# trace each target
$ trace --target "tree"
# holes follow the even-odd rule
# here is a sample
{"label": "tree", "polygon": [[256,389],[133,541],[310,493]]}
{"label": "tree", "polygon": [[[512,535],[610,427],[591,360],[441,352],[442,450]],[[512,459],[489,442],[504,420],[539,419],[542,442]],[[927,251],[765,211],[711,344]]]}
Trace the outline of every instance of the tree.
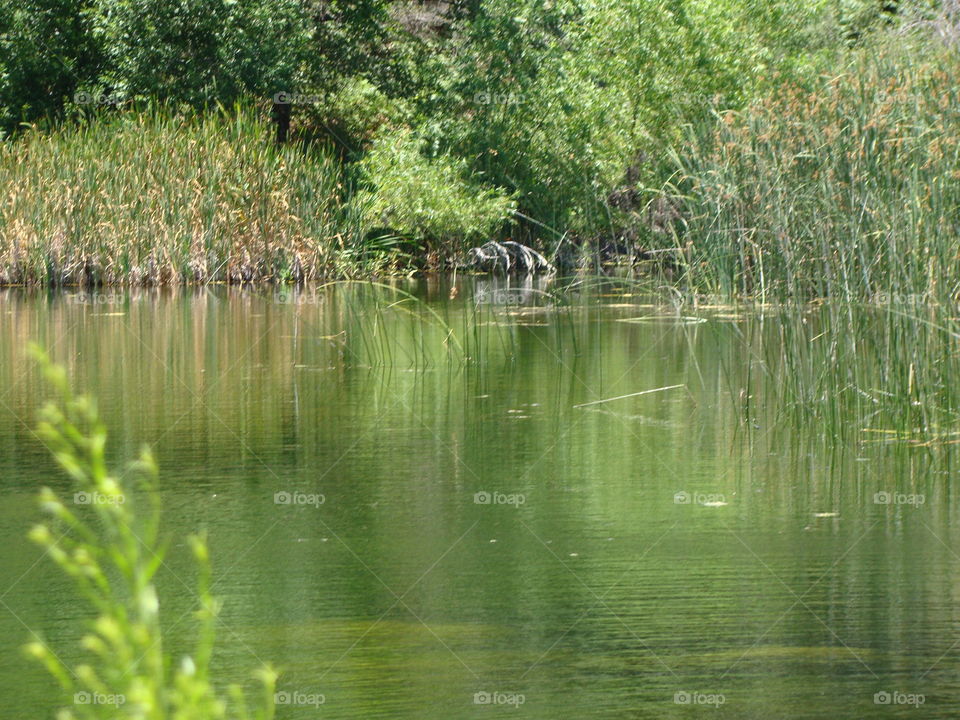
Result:
{"label": "tree", "polygon": [[11,131],[19,122],[31,122],[58,115],[65,101],[71,98],[78,88],[93,81],[99,73],[103,58],[91,32],[89,3],[82,0],[0,0],[0,131]]}

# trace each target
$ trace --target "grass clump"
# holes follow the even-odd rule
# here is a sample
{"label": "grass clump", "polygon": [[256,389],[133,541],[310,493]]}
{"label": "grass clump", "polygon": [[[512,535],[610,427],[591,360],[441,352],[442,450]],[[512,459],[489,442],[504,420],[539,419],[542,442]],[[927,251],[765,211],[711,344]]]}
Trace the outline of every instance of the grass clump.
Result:
{"label": "grass clump", "polygon": [[787,304],[774,309],[776,317],[748,316],[736,330],[741,342],[724,362],[729,395],[743,418],[756,418],[763,429],[777,422],[789,428],[804,427],[840,445],[900,444],[931,447],[953,442],[960,414],[960,357],[957,352],[960,327],[939,305],[872,305],[829,301],[815,304]]}
{"label": "grass clump", "polygon": [[225,697],[210,675],[218,603],[210,594],[210,569],[206,542],[201,535],[189,540],[199,570],[197,597],[199,602],[197,643],[193,652],[175,665],[164,643],[154,577],[163,562],[164,551],[159,536],[159,503],[155,487],[157,467],[146,449],[125,475],[140,479],[138,483],[129,482],[109,472],[103,455],[107,436],[92,398],[73,396],[62,368],[52,364],[39,348],[32,351],[60,398],[43,408],[38,433],[73,482],[75,509],[48,488],[41,493],[41,505],[52,520],[34,527],[30,535],[72,579],[97,616],[81,644],[92,656],[91,662],[68,667],[37,637],[25,647],[26,653],[44,663],[73,704],[58,711],[57,720],[116,718],[203,720],[230,718],[269,720],[273,717],[275,672],[265,667],[257,673],[264,689],[260,709],[250,714],[239,685],[231,686]]}
{"label": "grass clump", "polygon": [[157,112],[130,114],[65,128],[49,134],[33,132],[0,147],[0,283],[144,283],[303,279],[326,276],[338,272],[339,251],[352,244],[359,227],[343,205],[344,184],[339,162],[318,148],[275,147],[267,141],[269,130],[249,112],[186,117]]}
{"label": "grass clump", "polygon": [[719,292],[767,297],[869,299],[880,293],[946,299],[955,296],[956,239],[960,206],[960,116],[955,112],[960,100],[960,58],[953,52],[916,49],[912,65],[905,67],[906,46],[872,57],[861,57],[845,72],[806,83],[790,82],[740,112],[720,112],[713,122],[696,126],[677,158],[682,176],[680,193],[685,197],[690,278],[695,285]]}
{"label": "grass clump", "polygon": [[[185,116],[165,112],[127,113],[46,133],[30,132],[0,147],[0,284],[145,284],[267,281],[296,282],[389,272],[413,265],[401,239],[412,241],[417,249],[458,251],[461,240],[483,237],[500,227],[513,213],[514,201],[503,192],[485,187],[469,177],[465,162],[446,156],[427,158],[409,130],[380,133],[361,162],[347,172],[338,154],[321,143],[272,144],[269,125],[246,110]],[[347,178],[357,174],[364,189],[354,194]]]}

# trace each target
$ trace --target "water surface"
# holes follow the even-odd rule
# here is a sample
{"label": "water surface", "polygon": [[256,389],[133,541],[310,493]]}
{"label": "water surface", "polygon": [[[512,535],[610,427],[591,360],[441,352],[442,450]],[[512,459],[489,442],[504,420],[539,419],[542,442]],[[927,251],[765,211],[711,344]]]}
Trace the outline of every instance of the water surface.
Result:
{"label": "water surface", "polygon": [[75,386],[97,397],[110,432],[110,455],[122,464],[148,442],[158,455],[170,553],[159,579],[169,650],[189,649],[196,601],[185,537],[200,528],[209,530],[217,594],[224,602],[219,631],[218,676],[242,681],[263,661],[282,668],[277,718],[468,718],[491,717],[677,718],[701,715],[743,718],[956,717],[960,710],[960,609],[958,505],[941,450],[892,454],[880,444],[847,448],[831,443],[820,426],[781,423],[756,387],[746,399],[742,379],[759,363],[753,341],[784,331],[777,312],[663,306],[631,290],[605,287],[554,298],[532,290],[463,279],[403,285],[418,301],[386,289],[344,285],[298,293],[219,288],[176,292],[0,294],[0,600],[0,703],[6,717],[51,717],[58,699],[44,674],[17,650],[36,631],[68,661],[83,658],[76,644],[89,613],[51,563],[23,538],[38,515],[34,498],[42,484],[72,494],[31,429],[47,390],[22,353],[27,340],[39,340],[65,365]]}

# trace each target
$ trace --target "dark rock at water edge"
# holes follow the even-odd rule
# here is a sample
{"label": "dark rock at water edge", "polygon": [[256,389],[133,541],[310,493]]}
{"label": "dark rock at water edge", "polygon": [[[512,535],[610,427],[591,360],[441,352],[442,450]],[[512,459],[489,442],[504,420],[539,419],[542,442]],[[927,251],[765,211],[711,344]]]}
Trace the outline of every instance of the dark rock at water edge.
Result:
{"label": "dark rock at water edge", "polygon": [[539,274],[552,274],[556,272],[554,266],[539,252],[525,245],[512,241],[501,242],[491,241],[480,247],[471,248],[467,254],[466,267],[484,272],[519,273],[530,275]]}

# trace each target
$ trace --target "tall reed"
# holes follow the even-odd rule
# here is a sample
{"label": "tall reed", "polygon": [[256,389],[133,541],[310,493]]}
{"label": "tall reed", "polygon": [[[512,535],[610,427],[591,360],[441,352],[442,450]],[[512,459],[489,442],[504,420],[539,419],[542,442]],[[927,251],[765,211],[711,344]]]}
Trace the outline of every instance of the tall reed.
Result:
{"label": "tall reed", "polygon": [[690,283],[710,291],[769,298],[826,297],[863,300],[885,293],[943,300],[954,297],[959,287],[955,275],[960,185],[960,57],[949,51],[904,48],[857,60],[845,72],[804,85],[791,82],[740,112],[721,112],[711,121],[691,128],[687,143],[675,154],[681,180],[671,189],[685,198],[688,228],[684,240]]}
{"label": "tall reed", "polygon": [[689,289],[725,297],[784,303],[777,335],[759,334],[749,342],[751,362],[731,369],[744,396],[793,410],[837,436],[872,432],[871,439],[916,444],[952,442],[952,429],[960,418],[957,303],[960,281],[956,271],[960,200],[960,58],[953,52],[901,39],[898,45],[869,56],[857,56],[844,72],[804,83],[790,82],[739,112],[719,112],[710,120],[688,129],[687,142],[674,154],[679,179],[667,189],[685,203],[685,234],[677,239]]}
{"label": "tall reed", "polygon": [[51,284],[144,283],[309,279],[347,274],[363,263],[378,264],[383,258],[365,251],[358,212],[345,203],[346,183],[338,161],[321,148],[292,145],[278,148],[269,140],[270,130],[250,112],[242,110],[184,116],[162,110],[114,116],[45,133],[33,131],[0,147],[0,283],[46,282]]}

